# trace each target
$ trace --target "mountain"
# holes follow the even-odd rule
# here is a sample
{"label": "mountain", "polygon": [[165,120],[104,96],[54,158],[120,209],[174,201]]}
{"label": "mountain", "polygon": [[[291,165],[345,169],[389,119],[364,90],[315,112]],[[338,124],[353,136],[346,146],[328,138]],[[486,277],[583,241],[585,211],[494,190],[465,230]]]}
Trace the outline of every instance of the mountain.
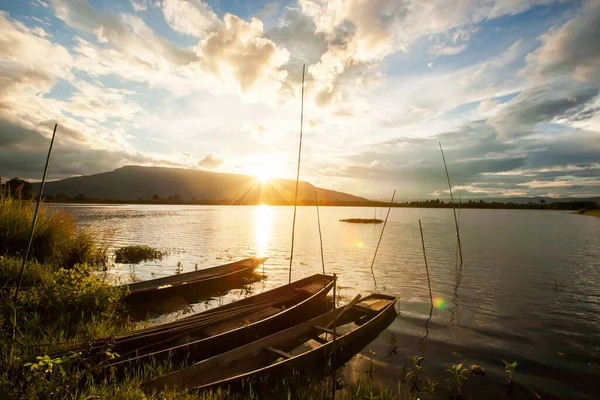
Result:
{"label": "mountain", "polygon": [[[86,176],[75,177],[45,183],[44,195],[65,195],[70,197],[83,196],[89,199],[109,199],[130,200],[149,199],[156,195],[163,199],[179,197],[183,200],[191,200],[232,204],[293,204],[296,181],[283,179],[272,179],[263,184],[253,176],[188,169],[156,167],[124,166],[113,171]],[[359,202],[367,200],[350,194],[314,187],[311,183],[300,181],[298,192],[298,203],[314,201],[315,189],[320,202]],[[39,189],[39,184],[33,184],[34,191]]]}

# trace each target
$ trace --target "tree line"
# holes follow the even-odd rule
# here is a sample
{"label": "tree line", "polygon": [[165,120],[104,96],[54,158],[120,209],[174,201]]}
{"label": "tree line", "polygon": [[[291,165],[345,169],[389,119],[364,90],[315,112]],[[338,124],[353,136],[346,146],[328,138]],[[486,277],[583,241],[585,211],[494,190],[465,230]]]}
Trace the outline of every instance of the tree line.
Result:
{"label": "tree line", "polygon": [[[44,196],[45,202],[71,202],[94,203],[119,203],[156,204],[187,204],[210,205],[256,205],[252,202],[232,201],[227,199],[219,200],[196,199],[195,197],[190,200],[185,199],[179,194],[163,197],[155,194],[149,198],[123,199],[100,199],[86,197],[84,193],[80,193],[76,196],[72,197],[65,194],[49,194]],[[478,200],[469,200],[454,204],[458,207],[472,209],[529,209],[552,210],[594,210],[600,208],[596,201],[581,200],[546,202],[543,198],[536,202],[531,201],[526,203],[505,202]],[[35,195],[32,191],[32,184],[16,177],[5,182],[0,179],[0,188],[2,192],[25,199],[32,199]],[[421,200],[401,202],[394,202],[393,207],[436,208],[452,208],[452,202],[437,199],[433,200]],[[390,203],[377,201],[319,201],[319,205],[324,206],[388,207]],[[297,204],[306,206],[315,205],[314,200],[299,200]],[[269,205],[289,205],[283,201]]]}

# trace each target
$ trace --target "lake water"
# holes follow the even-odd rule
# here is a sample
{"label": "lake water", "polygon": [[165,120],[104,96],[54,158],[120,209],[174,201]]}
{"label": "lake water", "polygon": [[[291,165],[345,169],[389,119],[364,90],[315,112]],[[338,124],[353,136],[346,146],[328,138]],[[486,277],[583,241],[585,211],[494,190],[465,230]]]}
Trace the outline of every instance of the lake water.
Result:
{"label": "lake water", "polygon": [[[521,210],[460,210],[460,224],[464,261],[462,268],[456,266],[457,250],[452,212],[447,209],[427,209],[397,208],[391,211],[372,274],[370,266],[382,226],[342,223],[339,218],[385,218],[386,209],[322,207],[320,211],[326,273],[338,273],[341,298],[346,301],[359,293],[380,292],[400,296],[399,310],[402,315],[347,367],[349,375],[368,367],[369,350],[375,351],[374,364],[383,380],[395,381],[401,374],[405,357],[425,352],[425,372],[443,383],[447,367],[456,362],[476,363],[487,369],[486,377],[469,377],[465,391],[478,394],[474,398],[502,398],[503,360],[519,362],[514,378],[527,389],[521,392],[521,398],[535,398],[534,391],[546,398],[600,399],[600,219],[555,211]],[[99,235],[109,235],[111,248],[133,244],[145,244],[170,252],[162,261],[135,266],[115,265],[110,275],[122,282],[171,275],[180,261],[184,271],[213,266],[255,255],[270,257],[263,267],[267,280],[253,285],[254,294],[287,283],[293,207],[259,207],[131,205],[54,205],[66,208],[74,214],[79,224],[90,228]],[[296,279],[322,271],[316,208],[298,207],[292,278]],[[429,320],[430,304],[418,222],[422,221],[435,307]],[[193,312],[238,298],[241,294],[237,291],[222,299],[195,305],[185,311]],[[488,394],[482,382],[496,382],[498,389]],[[397,354],[389,354],[392,335],[398,343]],[[169,316],[176,319],[184,312]]]}

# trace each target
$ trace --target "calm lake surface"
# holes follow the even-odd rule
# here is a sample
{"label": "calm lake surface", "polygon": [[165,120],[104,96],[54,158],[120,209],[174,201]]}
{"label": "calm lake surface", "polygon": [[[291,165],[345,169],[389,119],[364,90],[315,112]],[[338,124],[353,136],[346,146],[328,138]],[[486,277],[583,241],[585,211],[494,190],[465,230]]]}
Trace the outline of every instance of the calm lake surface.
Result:
{"label": "calm lake surface", "polygon": [[[385,218],[386,209],[322,207],[320,211],[326,273],[338,273],[341,299],[347,302],[358,293],[366,294],[377,291],[400,297],[399,310],[402,315],[347,367],[350,376],[368,368],[369,349],[375,352],[374,365],[383,380],[395,381],[401,374],[405,357],[425,352],[425,371],[443,383],[447,369],[452,363],[479,364],[487,369],[486,378],[471,377],[466,385],[477,392],[478,379],[501,381],[504,373],[502,359],[519,362],[515,375],[515,380],[527,387],[525,398],[535,398],[533,391],[561,398],[600,399],[600,219],[555,211],[521,210],[461,210],[460,222],[464,261],[462,268],[456,266],[457,251],[452,212],[447,209],[422,209],[396,208],[391,211],[372,274],[370,267],[382,226],[341,223],[339,218]],[[112,248],[133,244],[145,244],[170,252],[164,260],[135,266],[117,265],[111,270],[111,277],[121,282],[171,275],[180,261],[184,272],[213,266],[255,255],[270,257],[264,266],[265,281],[251,285],[256,294],[288,282],[293,207],[126,205],[53,205],[73,212],[79,224],[107,237]],[[298,207],[292,280],[322,271],[316,211],[314,207]],[[418,218],[422,220],[435,307],[429,322],[430,304],[418,225]],[[195,305],[168,318],[175,318],[240,298],[240,290],[221,298]],[[484,393],[473,398],[502,398],[503,391],[498,394]],[[390,354],[392,336],[397,337],[398,354]]]}

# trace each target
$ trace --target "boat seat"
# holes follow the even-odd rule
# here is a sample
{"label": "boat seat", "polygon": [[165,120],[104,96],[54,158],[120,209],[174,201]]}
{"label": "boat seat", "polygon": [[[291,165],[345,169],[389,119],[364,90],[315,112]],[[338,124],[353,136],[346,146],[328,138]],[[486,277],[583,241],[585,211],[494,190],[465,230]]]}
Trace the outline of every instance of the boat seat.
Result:
{"label": "boat seat", "polygon": [[312,338],[312,339],[321,344],[325,344],[329,343],[329,340],[319,337],[321,336],[316,336]]}
{"label": "boat seat", "polygon": [[369,315],[375,315],[379,313],[371,308],[365,307],[359,304],[356,304],[351,308],[362,313]]}
{"label": "boat seat", "polygon": [[266,346],[263,348],[274,353],[284,358],[288,359],[293,357],[292,355],[288,353],[273,347],[269,346]]}
{"label": "boat seat", "polygon": [[333,335],[335,334],[334,330],[332,329],[331,329],[317,325],[316,324],[313,328],[319,331]]}

